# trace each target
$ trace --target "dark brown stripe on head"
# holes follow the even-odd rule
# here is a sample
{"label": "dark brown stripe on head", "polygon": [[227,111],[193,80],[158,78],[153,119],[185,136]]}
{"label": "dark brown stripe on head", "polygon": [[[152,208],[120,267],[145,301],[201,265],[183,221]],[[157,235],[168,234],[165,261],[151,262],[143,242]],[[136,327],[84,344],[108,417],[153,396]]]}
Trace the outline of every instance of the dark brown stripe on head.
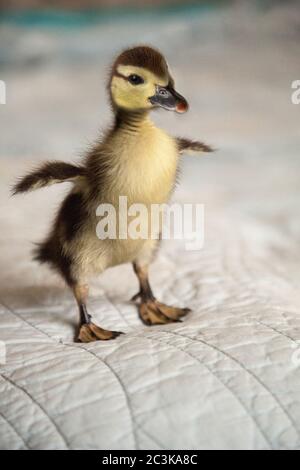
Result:
{"label": "dark brown stripe on head", "polygon": [[123,51],[118,57],[115,62],[113,66],[112,75],[115,75],[118,65],[128,65],[145,68],[149,70],[156,75],[160,77],[164,77],[168,72],[167,64],[162,54],[158,51],[148,46],[139,46],[134,48]]}

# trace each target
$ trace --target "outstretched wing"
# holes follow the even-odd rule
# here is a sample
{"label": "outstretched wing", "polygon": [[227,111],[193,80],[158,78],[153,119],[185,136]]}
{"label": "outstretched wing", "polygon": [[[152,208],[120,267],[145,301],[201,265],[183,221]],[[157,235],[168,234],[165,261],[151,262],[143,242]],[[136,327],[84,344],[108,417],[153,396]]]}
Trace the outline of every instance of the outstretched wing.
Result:
{"label": "outstretched wing", "polygon": [[184,138],[177,137],[176,140],[178,147],[180,155],[181,154],[185,152],[189,153],[190,152],[194,153],[205,152],[213,152],[214,150],[213,148],[208,145],[207,145],[202,142],[197,141]]}
{"label": "outstretched wing", "polygon": [[85,168],[80,166],[75,165],[59,161],[47,161],[40,167],[21,178],[14,186],[12,190],[13,195],[37,189],[50,185],[67,181],[75,181],[76,179],[85,175]]}

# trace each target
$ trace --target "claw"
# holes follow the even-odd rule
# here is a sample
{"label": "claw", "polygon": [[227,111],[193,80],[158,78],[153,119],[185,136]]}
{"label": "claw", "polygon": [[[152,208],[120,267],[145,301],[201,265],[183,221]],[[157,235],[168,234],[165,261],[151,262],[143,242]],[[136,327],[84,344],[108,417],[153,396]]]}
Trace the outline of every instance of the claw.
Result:
{"label": "claw", "polygon": [[141,296],[141,292],[138,292],[138,293],[133,296],[132,295],[131,301],[135,301],[139,299]]}

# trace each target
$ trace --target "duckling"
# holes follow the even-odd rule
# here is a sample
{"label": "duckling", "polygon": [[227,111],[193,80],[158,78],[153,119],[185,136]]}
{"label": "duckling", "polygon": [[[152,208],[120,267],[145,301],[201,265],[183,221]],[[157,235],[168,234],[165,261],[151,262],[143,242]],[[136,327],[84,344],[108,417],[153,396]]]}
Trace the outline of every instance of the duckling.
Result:
{"label": "duckling", "polygon": [[139,292],[131,299],[138,302],[138,312],[141,319],[146,325],[166,324],[179,321],[191,309],[169,306],[157,300],[150,287],[148,269],[159,243],[158,239],[99,239],[96,234],[97,217],[96,210],[101,203],[111,203],[118,209],[118,199],[121,194],[127,196],[130,203],[144,203],[148,208],[152,204],[162,204],[168,201],[175,185],[179,156],[185,151],[210,152],[211,148],[201,142],[171,136],[153,123],[148,112],[157,108],[183,113],[189,109],[185,98],[177,92],[165,58],[160,52],[148,46],[138,46],[124,51],[117,57],[111,69],[108,85],[108,90],[114,118],[114,124],[86,155],[83,161],[77,165],[56,161],[45,162],[41,167],[25,176],[14,185],[13,194],[22,193],[56,183],[71,182],[73,186],[60,207],[49,234],[43,242],[39,244],[35,252],[35,260],[49,265],[60,274],[74,294],[79,309],[79,323],[76,339],[81,342],[115,339],[123,332],[106,330],[95,324],[87,310],[89,276],[101,273],[109,267],[130,262],[139,281]]}

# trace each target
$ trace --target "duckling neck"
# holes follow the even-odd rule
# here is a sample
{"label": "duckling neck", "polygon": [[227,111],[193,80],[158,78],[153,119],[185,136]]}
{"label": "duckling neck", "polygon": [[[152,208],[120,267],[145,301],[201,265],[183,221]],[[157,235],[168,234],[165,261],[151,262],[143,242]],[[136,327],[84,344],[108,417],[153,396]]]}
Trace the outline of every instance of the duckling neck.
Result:
{"label": "duckling neck", "polygon": [[149,112],[144,110],[138,111],[132,111],[118,110],[115,115],[115,129],[121,129],[127,132],[132,133],[137,133],[146,125],[151,123],[149,116]]}

